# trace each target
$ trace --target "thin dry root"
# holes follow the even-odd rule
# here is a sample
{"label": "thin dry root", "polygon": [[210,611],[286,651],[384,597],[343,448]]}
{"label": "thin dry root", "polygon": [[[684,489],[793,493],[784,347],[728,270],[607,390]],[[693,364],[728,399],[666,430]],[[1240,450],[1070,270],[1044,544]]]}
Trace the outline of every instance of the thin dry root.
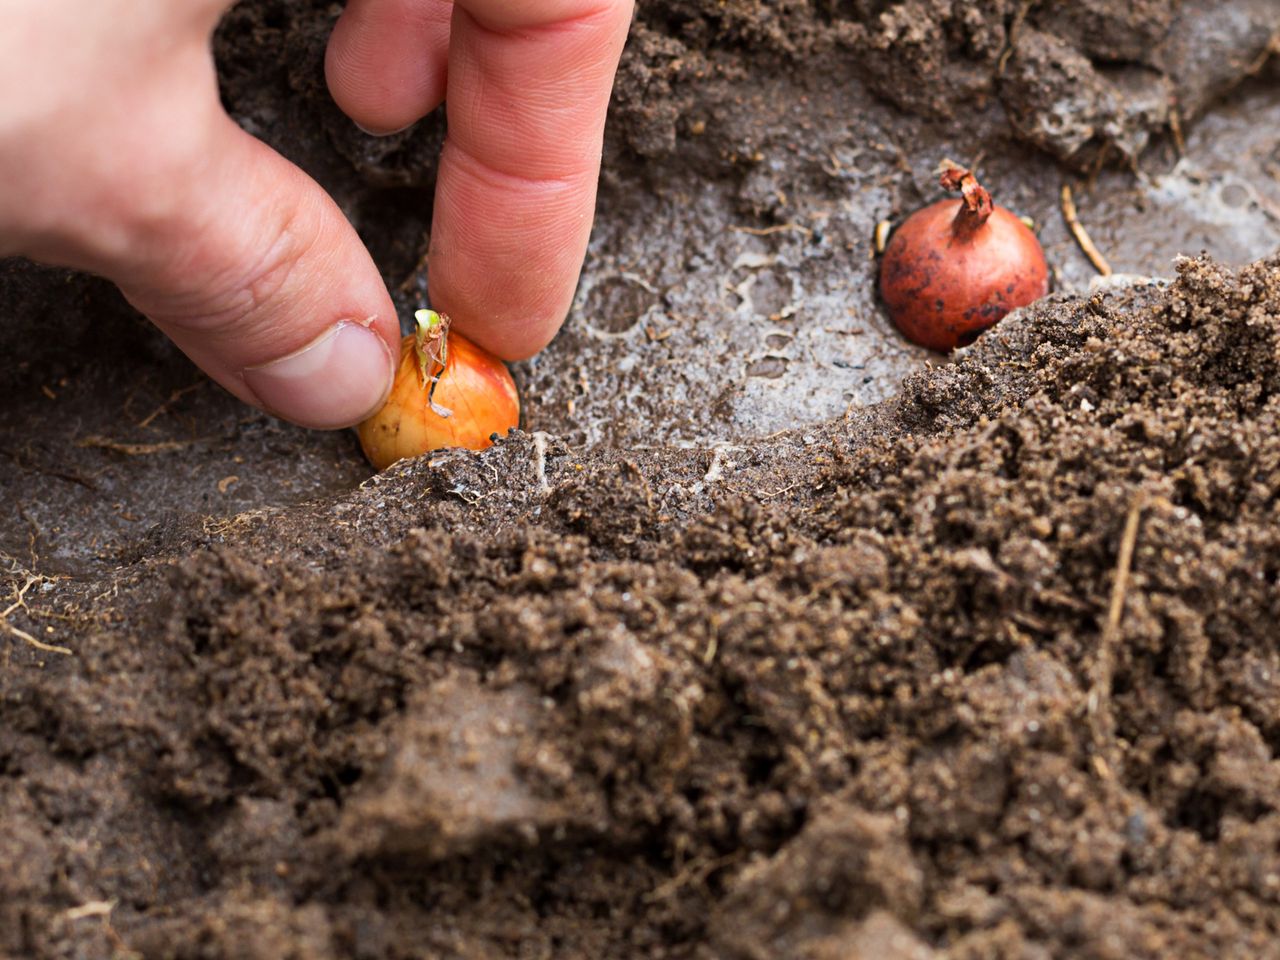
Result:
{"label": "thin dry root", "polygon": [[1095,245],[1079,219],[1070,185],[1064,183],[1061,189],[1061,208],[1068,227],[1082,251],[1102,277],[1112,275],[1113,271],[1107,260]]}
{"label": "thin dry root", "polygon": [[171,452],[186,448],[202,441],[198,440],[180,441],[166,441],[150,443],[136,443],[117,441],[102,436],[92,435],[77,441],[77,447],[103,449],[129,456],[143,456]]}
{"label": "thin dry root", "polygon": [[0,612],[0,629],[33,647],[44,652],[55,653],[70,656],[74,652],[68,648],[43,642],[25,631],[11,624],[8,619],[16,610],[26,608],[25,595],[33,585],[44,581],[48,578],[37,575],[30,575],[24,584],[18,589],[15,599],[7,608]]}
{"label": "thin dry root", "polygon": [[765,227],[740,226],[736,225],[730,227],[731,231],[750,235],[762,237],[785,232],[796,232],[810,238],[813,233],[811,229],[795,222],[782,223]]}
{"label": "thin dry root", "polygon": [[[1146,494],[1140,491],[1134,497],[1127,515],[1120,543],[1108,611],[1093,669],[1087,704],[1094,735],[1095,746],[1099,751],[1099,759],[1114,746],[1115,727],[1110,700],[1110,693],[1113,683],[1116,650],[1120,641],[1120,628],[1129,584],[1141,517],[1147,502]],[[1097,765],[1099,770],[1110,769],[1104,761]]]}

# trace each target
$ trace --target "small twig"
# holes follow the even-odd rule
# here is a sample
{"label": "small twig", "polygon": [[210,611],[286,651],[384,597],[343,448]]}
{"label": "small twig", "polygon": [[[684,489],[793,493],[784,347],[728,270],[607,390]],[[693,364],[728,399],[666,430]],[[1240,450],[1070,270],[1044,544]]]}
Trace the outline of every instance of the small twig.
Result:
{"label": "small twig", "polygon": [[38,640],[25,630],[20,630],[7,620],[0,619],[0,629],[12,636],[18,637],[25,644],[33,646],[38,650],[42,650],[46,653],[59,653],[69,658],[72,653],[69,649],[57,644],[46,644],[44,640]]}
{"label": "small twig", "polygon": [[[1115,727],[1110,698],[1114,675],[1116,649],[1120,641],[1121,624],[1130,578],[1142,511],[1147,503],[1145,492],[1139,491],[1134,497],[1129,509],[1119,547],[1109,606],[1092,672],[1091,684],[1087,699],[1087,707],[1093,728],[1095,744],[1100,751],[1109,752],[1114,745]],[[1099,769],[1107,769],[1104,763]]]}
{"label": "small twig", "polygon": [[80,906],[66,910],[63,915],[65,920],[72,921],[95,917],[108,917],[118,904],[114,899],[109,901],[91,901]]}
{"label": "small twig", "polygon": [[1103,276],[1111,276],[1113,271],[1107,260],[1098,249],[1079,220],[1070,185],[1064,183],[1061,189],[1061,208],[1068,227],[1083,252],[1098,272]]}
{"label": "small twig", "polygon": [[169,398],[138,423],[139,428],[148,428],[155,419],[169,411],[174,404],[185,395],[205,385],[209,381],[201,380],[186,387],[175,390],[170,394]]}
{"label": "small twig", "polygon": [[548,441],[548,434],[542,431],[537,431],[533,434],[535,458],[535,471],[540,493],[547,494],[552,490],[546,475],[546,457]]}
{"label": "small twig", "polygon": [[1181,159],[1185,153],[1185,141],[1181,119],[1181,113],[1179,103],[1175,100],[1170,104],[1169,125],[1177,155]]}
{"label": "small twig", "polygon": [[131,950],[111,924],[111,915],[117,905],[116,899],[107,901],[90,901],[80,906],[66,910],[62,915],[65,921],[71,922],[86,919],[99,918],[104,932],[112,946],[111,956],[117,960],[141,960],[141,954]]}
{"label": "small twig", "polygon": [[758,496],[762,500],[774,498],[790,491],[802,485],[805,481],[798,481],[772,492],[759,493]]}
{"label": "small twig", "polygon": [[104,437],[93,435],[77,441],[77,446],[83,448],[92,448],[108,450],[130,456],[141,456],[174,451],[188,447],[200,441],[195,440],[185,441],[167,441],[152,443],[132,443],[117,441]]}
{"label": "small twig", "polygon": [[1236,181],[1238,185],[1245,191],[1251,203],[1255,205],[1264,216],[1273,221],[1280,223],[1280,206],[1261,193],[1252,183],[1245,181]]}
{"label": "small twig", "polygon": [[902,174],[909,178],[914,177],[914,172],[905,152],[892,136],[886,133],[883,141],[874,141],[869,145],[876,150],[893,152],[895,165]]}
{"label": "small twig", "polygon": [[641,275],[628,271],[621,271],[617,275],[622,279],[639,286],[647,292],[656,295],[660,294],[659,289]]}
{"label": "small twig", "polygon": [[1020,29],[1030,9],[1034,6],[1035,0],[1023,0],[1015,14],[1006,35],[1006,44],[998,59],[997,66],[997,76],[1003,76],[1018,39]]}
{"label": "small twig", "polygon": [[807,237],[812,236],[813,230],[796,223],[787,223],[760,228],[734,225],[730,227],[732,231],[760,237],[773,235],[779,233],[792,231],[801,233]]}

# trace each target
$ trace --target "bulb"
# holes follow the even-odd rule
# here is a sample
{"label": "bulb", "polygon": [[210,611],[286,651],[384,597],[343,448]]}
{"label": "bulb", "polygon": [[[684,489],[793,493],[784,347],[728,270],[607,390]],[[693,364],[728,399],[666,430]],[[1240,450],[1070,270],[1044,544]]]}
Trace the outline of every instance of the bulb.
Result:
{"label": "bulb", "polygon": [[940,179],[945,189],[962,191],[962,199],[941,200],[913,213],[891,236],[880,269],[880,291],[895,325],[914,343],[942,352],[969,343],[1012,310],[1035,301],[1048,292],[1048,269],[1042,248],[1032,231],[1007,209],[995,205],[970,171],[944,160]]}
{"label": "bulb", "polygon": [[401,459],[444,448],[461,447],[476,450],[491,446],[493,435],[504,435],[519,424],[519,399],[515,384],[505,365],[497,357],[449,329],[449,318],[432,310],[419,310],[415,315],[417,330],[402,340],[400,361],[393,386],[384,407],[356,429],[365,455],[379,471]]}

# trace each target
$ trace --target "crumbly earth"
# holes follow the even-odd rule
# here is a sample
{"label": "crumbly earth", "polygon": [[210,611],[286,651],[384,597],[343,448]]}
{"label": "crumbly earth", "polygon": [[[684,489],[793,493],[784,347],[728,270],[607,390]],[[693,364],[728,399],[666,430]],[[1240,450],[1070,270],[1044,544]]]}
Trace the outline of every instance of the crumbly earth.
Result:
{"label": "crumbly earth", "polygon": [[[1280,957],[1280,257],[1235,270],[1204,256],[1179,263],[1177,279],[1048,298],[1013,316],[949,364],[909,376],[893,399],[782,433],[704,449],[572,446],[549,434],[515,434],[485,454],[438,453],[368,479],[350,435],[315,438],[243,411],[201,382],[99,282],[16,265],[0,272],[10,323],[0,334],[24,359],[0,371],[0,452],[8,466],[0,650],[0,958],[296,958],[505,957],[834,958]],[[945,113],[951,86],[1002,97],[984,124],[1020,109],[1000,78],[1063,43],[1101,72],[1128,58],[1182,90],[1206,88],[1224,56],[1151,61],[1195,3],[985,4],[662,1],[643,3],[618,94],[609,156],[621,169],[653,162],[718,93],[767,68],[856,55],[871,73],[901,71],[899,110]],[[396,206],[431,172],[428,147],[356,138],[322,102],[314,67],[331,11],[316,4],[276,2],[235,9],[220,38],[228,102],[331,184],[386,260],[412,256],[422,223]],[[255,90],[283,69],[300,95],[290,114]],[[727,176],[720,144],[709,148],[700,176]],[[71,416],[80,446],[57,432]]]}

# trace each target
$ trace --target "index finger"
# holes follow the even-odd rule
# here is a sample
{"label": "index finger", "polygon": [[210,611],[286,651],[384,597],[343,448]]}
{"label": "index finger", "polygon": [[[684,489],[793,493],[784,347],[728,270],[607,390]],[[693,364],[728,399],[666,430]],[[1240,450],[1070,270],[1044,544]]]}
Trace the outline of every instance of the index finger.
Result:
{"label": "index finger", "polygon": [[632,0],[455,0],[448,63],[448,134],[438,174],[428,268],[432,306],[449,313],[466,334],[507,360],[535,354],[554,336],[570,305],[593,219],[604,123],[613,79],[630,22]]}

